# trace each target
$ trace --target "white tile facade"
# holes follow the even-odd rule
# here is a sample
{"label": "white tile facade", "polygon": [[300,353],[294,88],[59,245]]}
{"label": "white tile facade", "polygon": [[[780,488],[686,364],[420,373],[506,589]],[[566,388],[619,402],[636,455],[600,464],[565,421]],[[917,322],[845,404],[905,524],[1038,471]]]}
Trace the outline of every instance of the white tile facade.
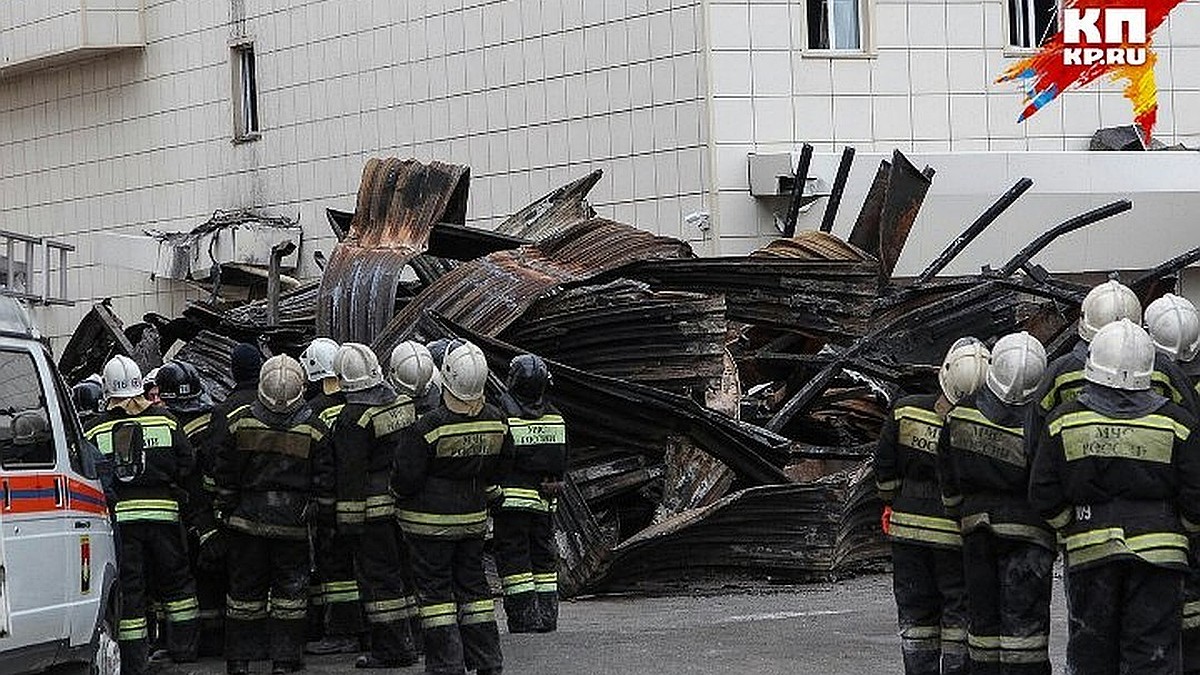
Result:
{"label": "white tile facade", "polygon": [[[806,140],[828,155],[850,142],[864,154],[854,173],[872,172],[867,154],[899,148],[935,159],[974,152],[988,169],[976,194],[941,193],[949,168],[939,173],[914,251],[923,252],[954,235],[965,217],[1007,186],[1009,153],[1053,150],[1061,155],[1039,154],[1046,190],[1057,195],[1062,150],[1082,150],[1095,127],[1128,123],[1131,109],[1115,84],[1067,96],[1022,126],[1015,122],[1022,100],[1016,85],[993,83],[1005,65],[1002,0],[869,0],[872,53],[860,58],[827,58],[804,52],[803,1],[797,0],[143,0],[146,49],[0,79],[0,228],[64,237],[79,247],[70,281],[80,307],[37,312],[48,334],[65,337],[91,301],[112,296],[116,310],[131,320],[150,310],[174,314],[199,291],[123,269],[122,256],[97,233],[191,229],[215,210],[250,206],[298,217],[305,229],[302,275],[313,275],[312,252],[333,246],[323,208],[351,208],[362,165],[371,156],[393,155],[466,163],[472,167],[471,224],[491,227],[531,199],[597,167],[607,172],[591,199],[601,214],[665,234],[694,239],[682,216],[706,208],[713,213],[712,241],[695,243],[701,253],[741,254],[775,234],[771,204],[749,197],[747,153],[791,151]],[[1160,137],[1166,142],[1200,143],[1200,0],[1188,0],[1159,32]],[[257,59],[262,139],[233,145],[229,45],[234,39],[253,39]],[[0,50],[54,48],[5,37],[13,22],[0,21]],[[844,233],[859,204],[852,188],[837,226]],[[0,2],[0,20],[20,8],[28,24],[30,1]],[[819,218],[820,206],[802,217],[802,228]]]}

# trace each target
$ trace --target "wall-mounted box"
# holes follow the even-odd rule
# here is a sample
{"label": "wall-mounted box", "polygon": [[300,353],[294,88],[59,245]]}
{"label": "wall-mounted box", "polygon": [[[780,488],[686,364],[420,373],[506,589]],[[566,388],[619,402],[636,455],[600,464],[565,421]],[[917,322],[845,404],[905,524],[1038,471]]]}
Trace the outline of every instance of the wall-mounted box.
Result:
{"label": "wall-mounted box", "polygon": [[0,5],[0,78],[36,70],[54,67],[127,49],[136,49],[146,46],[143,16],[143,0],[4,0]]}

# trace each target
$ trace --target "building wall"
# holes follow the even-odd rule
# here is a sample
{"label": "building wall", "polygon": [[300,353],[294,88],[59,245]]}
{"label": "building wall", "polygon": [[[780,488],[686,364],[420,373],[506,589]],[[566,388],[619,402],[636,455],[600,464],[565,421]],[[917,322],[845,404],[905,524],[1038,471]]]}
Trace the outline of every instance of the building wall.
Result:
{"label": "building wall", "polygon": [[[305,230],[301,276],[313,276],[312,252],[334,245],[323,208],[352,209],[362,166],[369,157],[390,155],[471,165],[470,223],[487,228],[554,187],[599,167],[607,173],[592,195],[599,214],[679,237],[683,215],[700,210],[708,171],[704,29],[700,1],[468,0],[453,3],[385,0],[269,2],[265,0],[145,0],[145,48],[63,67],[0,79],[0,229],[60,237],[78,246],[71,282],[78,307],[35,312],[47,335],[65,337],[92,301],[111,296],[117,313],[133,321],[149,310],[173,315],[200,291],[121,267],[130,254],[104,234],[149,230],[186,231],[205,221],[214,210],[255,206],[275,214],[298,217]],[[254,39],[260,95],[261,141],[232,145],[230,41],[245,36]]]}
{"label": "building wall", "polygon": [[[1011,153],[1015,160],[1043,177],[1031,195],[1035,202],[1040,189],[1058,193],[1074,191],[1072,174],[1086,167],[1065,156],[1044,153],[1031,165],[1024,152],[1085,150],[1095,129],[1132,123],[1132,106],[1121,94],[1122,83],[1101,82],[1082,91],[1068,93],[1024,123],[1017,124],[1023,97],[1018,84],[994,81],[1018,57],[1005,51],[1005,0],[872,0],[869,15],[875,49],[873,54],[832,58],[804,52],[804,2],[783,0],[713,0],[708,4],[711,54],[715,194],[712,200],[722,252],[734,253],[752,249],[777,232],[774,215],[786,205],[748,195],[746,154],[794,151],[800,143],[811,142],[818,152],[838,152],[847,144],[862,152],[951,153]],[[1159,94],[1158,139],[1168,144],[1200,145],[1200,16],[1200,1],[1186,0],[1153,36],[1159,59],[1156,71]],[[947,240],[968,221],[955,221],[961,210],[941,210],[945,173],[935,179],[930,202],[917,227],[936,227]],[[986,206],[987,195],[1003,193],[1005,172],[987,165],[978,172],[977,201]],[[1151,183],[1160,169],[1152,162],[1137,165],[1150,173],[1133,182]],[[849,198],[843,205],[843,218],[856,214],[859,201]],[[1058,217],[1062,210],[1050,203],[1046,218]],[[814,225],[811,216],[800,225]]]}

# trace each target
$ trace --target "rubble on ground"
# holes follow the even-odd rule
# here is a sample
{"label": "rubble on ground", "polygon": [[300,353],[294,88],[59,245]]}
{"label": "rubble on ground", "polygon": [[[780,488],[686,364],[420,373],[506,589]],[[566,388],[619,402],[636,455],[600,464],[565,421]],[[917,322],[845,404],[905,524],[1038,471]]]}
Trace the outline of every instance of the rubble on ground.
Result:
{"label": "rubble on ground", "polygon": [[[1056,279],[1032,261],[1054,239],[1130,208],[1119,201],[1055,226],[1000,266],[969,277],[941,278],[938,272],[1030,186],[1024,178],[965,230],[913,283],[891,278],[934,175],[896,152],[879,170],[847,240],[816,230],[778,239],[749,255],[699,258],[685,242],[596,217],[585,196],[602,176],[596,171],[537,200],[490,233],[465,226],[470,170],[463,166],[392,159],[367,162],[354,212],[327,212],[337,242],[328,258],[314,253],[324,275],[281,292],[277,301],[223,302],[217,292],[173,318],[152,314],[127,329],[105,303],[88,313],[60,360],[62,372],[72,383],[96,371],[112,353],[128,353],[150,368],[169,356],[195,363],[214,392],[230,389],[229,353],[240,340],[295,355],[316,335],[372,344],[383,359],[401,340],[460,336],[479,343],[498,375],[518,352],[543,355],[554,374],[553,398],[566,417],[571,437],[571,466],[556,517],[563,594],[673,588],[693,582],[736,577],[798,580],[847,574],[885,558],[870,459],[884,416],[899,392],[932,391],[941,354],[957,337],[968,333],[988,342],[1014,330],[1027,330],[1047,343],[1051,354],[1068,346],[1085,288]],[[1153,269],[1130,283],[1146,300],[1166,289],[1176,271],[1200,258],[1199,248]],[[790,210],[812,195],[795,194]]]}

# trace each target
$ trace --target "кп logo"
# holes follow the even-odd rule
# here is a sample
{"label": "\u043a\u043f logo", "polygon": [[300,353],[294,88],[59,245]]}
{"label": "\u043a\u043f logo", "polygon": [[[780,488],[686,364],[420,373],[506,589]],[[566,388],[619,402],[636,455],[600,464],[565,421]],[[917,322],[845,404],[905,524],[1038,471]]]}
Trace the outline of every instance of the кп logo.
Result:
{"label": "\u043a\u043f logo", "polygon": [[1155,56],[1151,43],[1151,35],[1165,20],[1172,9],[1184,0],[1064,0],[1061,12],[1061,30],[1043,42],[1036,54],[1009,67],[998,81],[1021,81],[1026,90],[1025,107],[1017,121],[1024,121],[1066,91],[1083,87],[1102,77],[1127,81],[1123,94],[1133,103],[1134,121],[1141,127],[1144,142],[1148,144],[1157,118],[1157,88],[1154,75]]}
{"label": "\u043a\u043f logo", "polygon": [[[1063,32],[1064,38],[1063,61],[1065,65],[1091,65],[1096,64],[1119,65],[1145,65],[1147,57],[1146,9],[1127,8],[1089,9],[1066,8],[1063,17]],[[1073,47],[1069,45],[1090,45],[1086,47]]]}

